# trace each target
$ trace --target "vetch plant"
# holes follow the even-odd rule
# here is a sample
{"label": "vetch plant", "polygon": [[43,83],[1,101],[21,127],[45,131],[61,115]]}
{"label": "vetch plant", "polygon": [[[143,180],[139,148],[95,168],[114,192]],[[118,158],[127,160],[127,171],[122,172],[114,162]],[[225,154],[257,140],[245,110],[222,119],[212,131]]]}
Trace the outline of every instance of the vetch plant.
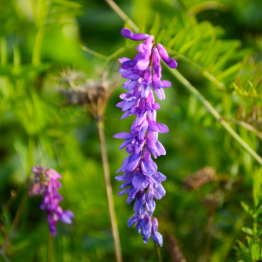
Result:
{"label": "vetch plant", "polygon": [[253,223],[253,227],[242,227],[242,231],[247,235],[246,237],[247,247],[240,241],[237,240],[238,245],[235,248],[239,262],[241,261],[250,262],[257,261],[261,261],[262,259],[261,237],[262,233],[261,221],[262,205],[261,207],[262,201],[261,192],[262,178],[261,173],[262,175],[262,169],[258,168],[254,173],[253,178],[253,207],[251,207],[247,204],[245,202],[241,202],[241,205],[248,215],[252,217]]}
{"label": "vetch plant", "polygon": [[129,204],[135,199],[134,209],[135,213],[128,221],[128,227],[133,226],[136,222],[136,229],[141,233],[145,244],[152,237],[153,241],[162,247],[163,243],[163,237],[158,231],[158,219],[152,216],[156,206],[154,199],[160,200],[166,193],[164,188],[161,184],[166,178],[162,173],[158,172],[156,163],[151,159],[151,153],[155,159],[159,156],[166,154],[165,148],[158,140],[158,133],[166,133],[169,131],[167,126],[156,122],[157,112],[160,108],[159,104],[155,102],[153,89],[159,99],[164,101],[165,97],[164,89],[171,86],[170,81],[162,80],[160,58],[171,68],[176,68],[177,64],[175,60],[170,58],[165,48],[160,44],[154,44],[154,35],[140,34],[136,34],[125,28],[120,31],[124,37],[136,41],[144,41],[144,43],[139,44],[136,49],[139,53],[131,60],[125,57],[120,59],[121,65],[120,73],[122,77],[129,79],[122,87],[128,91],[119,96],[123,101],[117,104],[117,107],[121,108],[124,113],[122,119],[134,114],[136,118],[131,127],[130,133],[124,132],[118,133],[113,137],[125,140],[120,147],[121,150],[126,147],[126,151],[130,154],[124,161],[121,168],[116,172],[124,172],[124,174],[116,177],[117,181],[124,182],[119,189],[125,189],[118,194],[128,193],[127,202]]}
{"label": "vetch plant", "polygon": [[47,215],[47,220],[49,224],[49,230],[52,235],[56,235],[56,224],[59,220],[65,223],[70,224],[72,223],[72,219],[74,216],[72,212],[68,210],[64,210],[59,206],[59,202],[64,198],[58,193],[58,188],[61,188],[61,183],[57,180],[62,178],[60,174],[56,171],[52,169],[46,168],[39,166],[34,166],[31,170],[35,177],[34,182],[32,186],[29,191],[29,196],[31,197],[42,194],[43,196],[43,200],[40,206],[40,209],[45,210]]}

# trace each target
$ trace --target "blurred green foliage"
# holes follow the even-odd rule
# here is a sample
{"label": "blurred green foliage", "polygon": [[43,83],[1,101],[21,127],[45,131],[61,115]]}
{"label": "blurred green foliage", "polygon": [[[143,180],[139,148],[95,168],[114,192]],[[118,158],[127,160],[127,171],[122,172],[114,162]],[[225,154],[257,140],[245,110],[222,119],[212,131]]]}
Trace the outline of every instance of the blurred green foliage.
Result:
{"label": "blurred green foliage", "polygon": [[[103,65],[104,61],[81,50],[80,43],[107,57],[126,44],[119,31],[125,24],[105,1],[33,0],[0,0],[0,184],[1,230],[10,231],[19,206],[23,204],[19,224],[11,231],[11,245],[5,254],[10,261],[48,261],[48,229],[45,213],[38,208],[42,198],[22,197],[27,195],[26,184],[32,165],[41,165],[57,169],[62,175],[62,187],[60,191],[64,198],[60,205],[73,211],[75,216],[73,225],[58,224],[58,236],[53,239],[53,261],[115,261],[114,250],[108,211],[98,135],[95,122],[85,109],[78,106],[65,106],[66,101],[57,90],[57,78],[66,67],[84,71],[90,80],[99,78],[98,68]],[[199,101],[191,95],[167,72],[163,69],[163,78],[172,81],[172,88],[166,90],[166,100],[162,101],[157,120],[169,126],[170,132],[159,137],[166,149],[167,155],[156,160],[159,170],[168,177],[164,184],[167,194],[157,205],[155,213],[159,220],[159,230],[164,236],[164,246],[161,250],[163,261],[172,261],[172,249],[165,238],[168,233],[176,237],[186,260],[192,262],[236,262],[236,239],[240,239],[244,253],[245,236],[251,232],[242,228],[252,227],[253,219],[243,211],[240,202],[245,202],[247,206],[252,206],[252,177],[257,171],[257,163],[213,118]],[[210,2],[202,0],[118,0],[117,4],[139,27],[141,32],[154,33],[157,40],[167,47],[170,54],[178,60],[178,69],[207,99],[223,117],[253,149],[262,155],[262,148],[259,136],[262,131],[261,119],[262,17],[262,2],[258,0],[223,0]],[[120,85],[109,101],[105,114],[106,143],[114,193],[114,199],[124,261],[157,261],[152,240],[148,245],[143,244],[142,239],[133,228],[127,229],[126,221],[133,214],[132,205],[127,205],[124,196],[117,196],[119,183],[112,178],[126,156],[124,151],[117,150],[121,142],[111,137],[116,133],[129,130],[133,118],[120,121],[121,111],[114,105],[119,102],[119,95],[122,91]],[[195,191],[185,190],[183,184],[184,178],[205,166],[210,166],[216,169],[218,180]],[[135,49],[129,49],[120,55],[130,57],[135,54]],[[4,244],[4,234],[0,234],[0,244]]]}

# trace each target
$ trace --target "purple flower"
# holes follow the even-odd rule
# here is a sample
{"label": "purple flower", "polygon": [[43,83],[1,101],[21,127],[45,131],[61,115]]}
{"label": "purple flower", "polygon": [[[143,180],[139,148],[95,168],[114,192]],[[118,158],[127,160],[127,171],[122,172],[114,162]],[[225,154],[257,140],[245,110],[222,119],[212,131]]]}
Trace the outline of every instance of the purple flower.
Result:
{"label": "purple flower", "polygon": [[165,48],[160,44],[154,44],[154,35],[136,34],[125,28],[120,31],[124,37],[136,41],[144,41],[144,43],[139,44],[136,49],[139,53],[131,60],[125,57],[120,59],[121,67],[119,71],[122,77],[129,79],[122,87],[128,91],[120,95],[122,102],[117,103],[117,107],[121,108],[124,113],[122,119],[134,114],[136,118],[131,127],[130,133],[124,132],[118,133],[113,137],[125,140],[120,147],[120,149],[126,148],[127,153],[131,154],[124,160],[121,168],[116,172],[125,172],[115,178],[120,182],[124,182],[120,187],[119,195],[127,193],[127,203],[130,204],[135,198],[134,209],[135,213],[128,221],[128,228],[136,224],[136,228],[142,235],[144,243],[148,243],[150,236],[158,245],[162,246],[163,242],[162,236],[158,231],[158,222],[156,218],[152,216],[156,206],[154,199],[160,200],[166,192],[161,184],[166,178],[164,175],[157,171],[158,167],[151,157],[151,153],[154,158],[166,154],[165,148],[158,140],[158,133],[166,133],[169,131],[166,125],[156,122],[157,111],[161,107],[155,101],[153,89],[160,101],[165,99],[164,88],[170,87],[171,83],[165,80],[161,80],[162,76],[161,58],[170,68],[176,68],[177,64],[175,60],[170,58]]}
{"label": "purple flower", "polygon": [[56,235],[56,224],[58,220],[68,224],[71,224],[74,216],[72,212],[68,210],[63,211],[63,209],[59,206],[59,202],[64,198],[58,193],[58,190],[61,186],[60,182],[57,180],[62,178],[61,175],[52,169],[46,168],[39,166],[31,168],[31,172],[35,175],[34,183],[29,191],[29,196],[32,197],[35,195],[43,195],[43,200],[40,206],[40,209],[45,210],[47,215],[47,220],[49,224],[49,230],[52,235]]}

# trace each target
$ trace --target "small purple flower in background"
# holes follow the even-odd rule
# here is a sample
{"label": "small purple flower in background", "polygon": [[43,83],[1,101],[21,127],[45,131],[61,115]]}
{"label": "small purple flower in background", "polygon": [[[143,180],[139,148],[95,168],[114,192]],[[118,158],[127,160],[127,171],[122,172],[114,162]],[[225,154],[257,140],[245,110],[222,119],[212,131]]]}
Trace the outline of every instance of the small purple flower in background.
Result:
{"label": "small purple flower in background", "polygon": [[140,234],[141,231],[144,243],[148,243],[150,236],[160,246],[164,245],[162,236],[158,231],[158,220],[152,216],[156,206],[154,198],[158,200],[162,198],[166,192],[161,184],[166,178],[163,174],[157,171],[157,166],[151,157],[151,153],[154,158],[166,154],[165,148],[158,140],[158,133],[166,133],[169,131],[167,126],[156,122],[157,111],[161,106],[155,102],[154,96],[151,85],[159,100],[165,100],[164,88],[171,87],[170,81],[162,80],[160,58],[171,68],[176,68],[177,64],[175,60],[170,58],[165,48],[160,44],[154,45],[154,35],[140,34],[136,34],[125,28],[120,31],[124,37],[136,41],[144,41],[144,43],[139,44],[136,49],[139,53],[131,60],[125,57],[120,59],[122,68],[119,71],[123,77],[129,80],[122,85],[128,92],[121,94],[120,97],[123,101],[118,103],[117,107],[122,108],[123,113],[122,119],[134,114],[136,118],[131,127],[130,133],[124,132],[114,135],[115,138],[126,139],[119,148],[122,149],[126,147],[126,151],[130,154],[124,161],[121,168],[116,172],[124,172],[124,174],[116,177],[117,181],[124,182],[120,187],[123,191],[119,192],[119,196],[128,192],[127,203],[129,204],[136,198],[134,209],[135,213],[128,221],[128,227],[133,226],[136,222],[136,228]]}
{"label": "small purple flower in background", "polygon": [[72,224],[72,219],[74,216],[72,212],[67,210],[65,211],[59,206],[59,202],[64,198],[58,193],[58,188],[61,188],[61,183],[57,180],[62,178],[60,174],[56,171],[52,169],[46,168],[39,166],[31,168],[31,172],[35,175],[34,183],[29,191],[29,196],[31,197],[42,194],[43,196],[43,200],[40,206],[40,209],[45,210],[47,215],[47,220],[49,224],[49,230],[52,235],[56,235],[56,224],[58,220],[68,224]]}

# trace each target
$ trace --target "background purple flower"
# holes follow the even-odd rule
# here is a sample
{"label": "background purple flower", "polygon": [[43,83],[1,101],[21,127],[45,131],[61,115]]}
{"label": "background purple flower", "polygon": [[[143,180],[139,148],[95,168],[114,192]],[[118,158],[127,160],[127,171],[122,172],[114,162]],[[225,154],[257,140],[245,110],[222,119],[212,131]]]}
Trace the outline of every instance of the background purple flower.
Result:
{"label": "background purple flower", "polygon": [[43,200],[40,206],[40,209],[45,210],[47,215],[47,220],[49,224],[49,230],[52,235],[56,235],[56,224],[58,220],[68,224],[71,224],[74,216],[72,212],[68,210],[63,211],[63,209],[59,206],[59,202],[64,198],[58,193],[58,188],[61,188],[61,183],[57,180],[62,178],[60,174],[56,171],[52,169],[46,168],[39,166],[35,166],[31,170],[34,175],[34,183],[29,191],[29,196],[32,197],[35,195],[43,195]]}
{"label": "background purple flower", "polygon": [[158,140],[158,133],[168,133],[168,126],[156,122],[157,111],[161,107],[155,101],[153,89],[160,101],[165,99],[164,88],[170,87],[171,83],[165,80],[161,80],[162,76],[161,59],[171,68],[177,68],[177,62],[170,58],[165,48],[160,44],[154,44],[154,35],[136,34],[125,28],[120,31],[124,37],[135,41],[144,40],[144,43],[139,44],[136,49],[139,53],[131,60],[128,58],[120,58],[121,68],[119,71],[122,77],[129,80],[122,85],[128,91],[119,96],[123,101],[117,104],[117,107],[121,108],[124,113],[121,119],[135,114],[136,118],[131,127],[130,133],[124,132],[118,133],[113,137],[125,140],[120,147],[120,149],[126,148],[127,153],[131,154],[124,160],[121,168],[116,172],[124,172],[124,174],[116,177],[117,181],[124,182],[120,187],[123,191],[119,192],[119,196],[128,192],[127,202],[129,205],[135,198],[134,209],[135,213],[128,221],[128,228],[136,224],[136,228],[142,235],[145,244],[152,237],[153,241],[162,247],[163,241],[162,235],[158,231],[158,222],[156,218],[152,216],[156,206],[154,199],[160,200],[166,192],[161,184],[166,178],[164,175],[157,171],[158,167],[151,157],[151,153],[154,158],[166,154],[165,148]]}

